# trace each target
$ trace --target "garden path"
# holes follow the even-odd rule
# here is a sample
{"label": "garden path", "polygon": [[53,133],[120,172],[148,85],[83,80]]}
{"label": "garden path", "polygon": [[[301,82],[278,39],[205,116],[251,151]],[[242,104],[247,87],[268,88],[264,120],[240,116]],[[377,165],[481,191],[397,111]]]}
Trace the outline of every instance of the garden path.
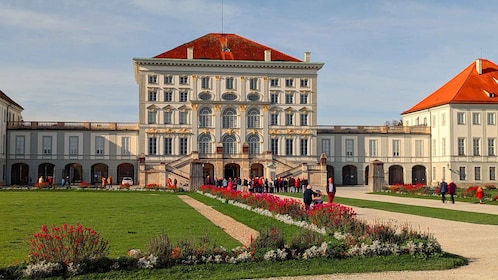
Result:
{"label": "garden path", "polygon": [[237,221],[230,217],[219,212],[215,210],[210,206],[204,204],[188,196],[184,195],[177,196],[208,219],[214,224],[221,228],[228,234],[243,244],[248,245],[260,234],[255,230],[249,227],[244,224]]}

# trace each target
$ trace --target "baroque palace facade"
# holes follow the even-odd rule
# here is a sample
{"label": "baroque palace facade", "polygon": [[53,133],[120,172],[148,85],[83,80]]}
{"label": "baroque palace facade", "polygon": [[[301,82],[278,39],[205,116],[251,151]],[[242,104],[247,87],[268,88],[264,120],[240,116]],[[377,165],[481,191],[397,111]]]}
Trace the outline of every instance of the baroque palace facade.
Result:
{"label": "baroque palace facade", "polygon": [[25,121],[21,118],[22,107],[3,94],[1,106],[2,114],[3,184],[25,184],[41,176],[57,182],[69,175],[71,183],[86,182],[97,184],[104,177],[112,176],[119,183],[123,177],[132,177],[136,185],[158,184],[165,186],[169,180],[176,180],[181,187],[194,188],[202,184],[208,174],[211,178],[290,177],[306,178],[314,185],[323,185],[331,175],[339,185],[368,184],[373,175],[370,171],[372,164],[381,164],[380,177],[384,185],[408,183],[430,184],[443,178],[462,184],[495,182],[497,159],[495,155],[495,143],[498,132],[496,121],[498,84],[498,66],[487,60],[479,59],[438,90],[402,114],[403,126],[349,126],[317,125],[317,76],[324,63],[310,62],[310,53],[306,52],[301,60],[237,35],[211,33],[150,58],[134,58],[133,63],[139,96],[139,123],[80,123]]}

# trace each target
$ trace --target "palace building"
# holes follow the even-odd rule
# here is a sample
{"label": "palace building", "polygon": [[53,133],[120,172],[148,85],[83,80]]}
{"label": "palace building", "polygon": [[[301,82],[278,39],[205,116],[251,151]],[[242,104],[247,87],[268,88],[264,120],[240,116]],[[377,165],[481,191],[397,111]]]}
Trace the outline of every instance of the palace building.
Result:
{"label": "palace building", "polygon": [[22,107],[3,94],[0,105],[3,119],[3,184],[24,184],[30,177],[34,181],[39,177],[51,178],[57,183],[68,176],[73,184],[84,181],[95,185],[104,177],[111,176],[118,184],[123,177],[131,177],[138,186],[150,184],[166,185],[169,180],[176,180],[179,186],[194,188],[202,184],[208,175],[212,178],[291,177],[305,178],[315,185],[325,184],[326,178],[332,176],[339,185],[368,184],[372,175],[370,169],[373,163],[383,165],[379,175],[385,184],[430,184],[443,178],[462,184],[495,182],[497,161],[495,147],[498,128],[496,123],[498,83],[498,66],[486,59],[478,59],[448,83],[402,114],[402,126],[342,126],[317,124],[317,76],[324,63],[312,61],[308,51],[299,59],[235,34],[211,33],[149,58],[134,58],[133,63],[139,98],[139,123],[81,123],[25,121],[21,118]]}

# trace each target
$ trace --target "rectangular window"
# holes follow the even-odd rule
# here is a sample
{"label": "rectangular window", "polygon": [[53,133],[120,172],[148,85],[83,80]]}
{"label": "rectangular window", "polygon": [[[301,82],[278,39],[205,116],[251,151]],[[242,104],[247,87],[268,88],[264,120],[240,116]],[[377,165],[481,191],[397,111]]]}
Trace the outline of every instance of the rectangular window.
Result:
{"label": "rectangular window", "polygon": [[473,138],[473,155],[475,156],[479,156],[480,154],[480,138]]}
{"label": "rectangular window", "polygon": [[307,113],[304,113],[300,114],[300,125],[303,126],[307,126],[308,124],[308,115]]}
{"label": "rectangular window", "polygon": [[465,124],[465,114],[462,112],[458,112],[457,115],[457,124],[461,124],[461,125]]}
{"label": "rectangular window", "polygon": [[122,137],[121,140],[121,154],[124,155],[130,155],[130,137]]}
{"label": "rectangular window", "polygon": [[423,156],[423,140],[415,140],[415,156],[420,158],[421,157]]}
{"label": "rectangular window", "polygon": [[446,118],[445,114],[443,114],[445,113],[441,114],[441,126],[445,126]]}
{"label": "rectangular window", "polygon": [[168,137],[165,137],[164,140],[164,155],[172,155],[172,138]]}
{"label": "rectangular window", "polygon": [[179,102],[187,102],[188,98],[188,92],[186,91],[180,91],[179,94]]}
{"label": "rectangular window", "polygon": [[472,121],[473,125],[479,125],[480,123],[480,113],[472,113]]}
{"label": "rectangular window", "polygon": [[234,89],[234,78],[230,77],[228,78],[226,78],[226,89]]}
{"label": "rectangular window", "polygon": [[104,137],[100,136],[97,136],[95,139],[95,149],[96,149],[95,153],[98,155],[103,155],[104,153],[104,145],[105,141]]}
{"label": "rectangular window", "polygon": [[476,166],[475,168],[474,166],[474,178],[475,176],[474,180],[481,180],[481,167]]}
{"label": "rectangular window", "polygon": [[346,156],[353,156],[354,154],[354,140],[352,139],[347,139],[345,140]]}
{"label": "rectangular window", "polygon": [[180,84],[188,84],[188,76],[180,76],[179,80]]}
{"label": "rectangular window", "polygon": [[308,155],[308,139],[301,139],[300,142],[300,154],[304,156],[307,155]]}
{"label": "rectangular window", "polygon": [[257,90],[258,88],[258,78],[252,78],[249,80],[250,86],[250,90]]}
{"label": "rectangular window", "polygon": [[292,155],[293,155],[293,139],[286,139],[285,155],[289,156]]}
{"label": "rectangular window", "polygon": [[370,157],[376,157],[377,155],[377,140],[372,139],[370,140],[369,141],[369,153]]}
{"label": "rectangular window", "polygon": [[270,148],[273,155],[277,155],[278,153],[278,139],[274,138],[272,138],[271,141],[271,146]]}
{"label": "rectangular window", "polygon": [[157,101],[157,91],[155,90],[149,90],[148,95],[148,101]]}
{"label": "rectangular window", "polygon": [[179,151],[180,155],[186,155],[187,153],[187,138],[179,138],[179,145],[180,143]]}
{"label": "rectangular window", "polygon": [[168,90],[164,91],[164,102],[171,102],[173,98],[172,99],[173,94],[172,90]]}
{"label": "rectangular window", "polygon": [[201,80],[201,88],[203,89],[207,89],[211,88],[209,86],[210,78],[208,77],[202,77]]}
{"label": "rectangular window", "polygon": [[270,96],[270,103],[273,104],[277,104],[278,102],[278,93],[271,93]]}
{"label": "rectangular window", "polygon": [[400,140],[394,140],[393,139],[392,144],[393,157],[399,157],[400,155]]}
{"label": "rectangular window", "polygon": [[156,124],[156,120],[157,112],[155,111],[148,111],[148,124]]}
{"label": "rectangular window", "polygon": [[496,117],[495,113],[487,113],[487,124],[490,125],[495,125],[496,121]]}
{"label": "rectangular window", "polygon": [[436,125],[436,116],[432,116],[431,124],[431,128],[432,126],[434,128]]}
{"label": "rectangular window", "polygon": [[436,171],[436,167],[433,167],[432,170],[432,180],[436,180],[437,176]]}
{"label": "rectangular window", "polygon": [[290,78],[289,78],[285,80],[285,83],[286,87],[292,87],[294,86],[293,81],[294,83],[294,79]]}
{"label": "rectangular window", "polygon": [[494,167],[489,167],[489,180],[493,181],[496,180],[496,168]]}
{"label": "rectangular window", "polygon": [[308,104],[308,94],[304,93],[301,93],[300,98],[300,104]]}
{"label": "rectangular window", "polygon": [[44,136],[42,137],[43,153],[45,155],[51,155],[52,153],[52,136]]}
{"label": "rectangular window", "polygon": [[149,137],[148,140],[148,154],[151,155],[156,155],[157,153],[157,138],[155,137]]}
{"label": "rectangular window", "polygon": [[182,112],[179,112],[179,124],[187,124],[188,122],[188,112],[184,111],[180,111]]}
{"label": "rectangular window", "polygon": [[164,77],[164,84],[172,84],[173,82],[173,77],[171,75],[167,75],[165,76]]}
{"label": "rectangular window", "polygon": [[463,181],[464,179],[465,181],[466,175],[466,168],[464,167],[459,167],[459,180]]}
{"label": "rectangular window", "polygon": [[278,87],[279,83],[279,79],[277,78],[274,78],[270,79],[270,86],[273,87]]}
{"label": "rectangular window", "polygon": [[78,136],[69,136],[69,154],[72,155],[78,155],[79,151],[78,152],[79,140]]}
{"label": "rectangular window", "polygon": [[279,114],[277,113],[271,113],[271,120],[270,125],[278,125],[278,120]]}
{"label": "rectangular window", "polygon": [[308,79],[304,78],[302,79],[300,79],[300,86],[303,87],[307,87],[309,86]]}
{"label": "rectangular window", "polygon": [[433,139],[432,142],[432,156],[436,156],[437,154],[437,143],[436,139]]}
{"label": "rectangular window", "polygon": [[293,104],[293,93],[286,93],[285,96],[285,104]]}
{"label": "rectangular window", "polygon": [[170,111],[165,111],[164,114],[164,124],[171,124],[172,122],[172,112]]}
{"label": "rectangular window", "polygon": [[322,154],[323,152],[326,156],[330,156],[331,155],[330,152],[330,139],[322,139]]}
{"label": "rectangular window", "polygon": [[157,75],[148,75],[148,83],[151,84],[157,84]]}
{"label": "rectangular window", "polygon": [[16,155],[24,155],[25,153],[25,136],[16,136]]}
{"label": "rectangular window", "polygon": [[286,125],[288,126],[293,125],[293,114],[291,113],[286,113]]}
{"label": "rectangular window", "polygon": [[464,156],[465,154],[465,138],[459,138],[457,139],[458,151],[458,156]]}
{"label": "rectangular window", "polygon": [[446,156],[446,140],[445,138],[441,138],[441,154],[442,156]]}
{"label": "rectangular window", "polygon": [[496,139],[494,138],[488,138],[488,156],[495,156],[495,145]]}

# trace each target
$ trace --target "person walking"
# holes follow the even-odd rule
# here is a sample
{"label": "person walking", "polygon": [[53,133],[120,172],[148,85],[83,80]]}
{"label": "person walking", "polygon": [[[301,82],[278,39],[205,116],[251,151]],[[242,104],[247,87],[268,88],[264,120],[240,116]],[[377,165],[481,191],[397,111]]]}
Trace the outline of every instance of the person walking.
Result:
{"label": "person walking", "polygon": [[456,185],[453,180],[450,180],[450,183],[448,185],[448,194],[450,195],[452,203],[454,204],[455,203],[454,196],[456,192],[456,187],[457,189]]}
{"label": "person walking", "polygon": [[478,187],[476,191],[476,196],[478,200],[479,198],[479,203],[482,204],[483,202],[484,192],[482,188],[483,187]]}
{"label": "person walking", "polygon": [[336,187],[333,182],[333,178],[331,177],[329,177],[326,186],[326,190],[328,197],[328,202],[332,204],[335,196],[336,191]]}
{"label": "person walking", "polygon": [[441,181],[439,185],[439,192],[441,196],[442,202],[443,203],[447,202],[446,201],[446,197],[445,196],[448,191],[448,185],[443,178]]}

